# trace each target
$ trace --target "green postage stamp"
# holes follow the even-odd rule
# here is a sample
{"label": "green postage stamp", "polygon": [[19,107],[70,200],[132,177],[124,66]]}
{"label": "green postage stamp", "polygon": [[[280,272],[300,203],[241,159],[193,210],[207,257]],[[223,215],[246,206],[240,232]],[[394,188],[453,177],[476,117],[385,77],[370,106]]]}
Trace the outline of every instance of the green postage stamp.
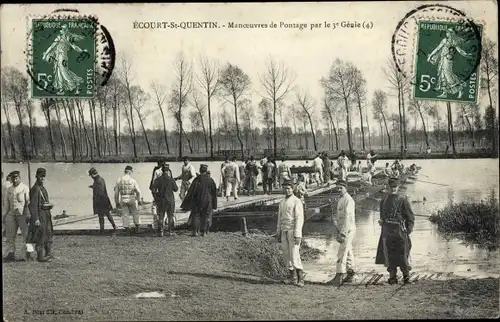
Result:
{"label": "green postage stamp", "polygon": [[91,98],[95,96],[96,37],[97,23],[89,18],[77,19],[44,18],[46,19],[31,19],[31,60],[30,64],[31,88],[31,98]]}
{"label": "green postage stamp", "polygon": [[414,99],[427,99],[466,103],[476,103],[478,98],[479,84],[480,57],[482,26],[478,24],[474,27],[457,22],[441,21],[419,21],[418,26],[418,44],[415,68],[415,80],[413,84]]}

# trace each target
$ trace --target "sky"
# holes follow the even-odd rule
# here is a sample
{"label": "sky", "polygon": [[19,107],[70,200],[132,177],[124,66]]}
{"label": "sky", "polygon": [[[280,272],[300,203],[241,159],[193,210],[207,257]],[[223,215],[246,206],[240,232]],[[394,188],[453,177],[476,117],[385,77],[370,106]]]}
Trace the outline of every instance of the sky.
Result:
{"label": "sky", "polygon": [[[389,92],[389,84],[382,70],[391,57],[391,38],[397,24],[409,11],[421,5],[424,1],[378,2],[292,3],[198,4],[32,4],[28,5],[14,4],[2,5],[0,13],[1,27],[1,67],[12,66],[24,69],[28,16],[48,14],[58,8],[77,8],[81,14],[92,14],[98,17],[100,23],[108,29],[114,41],[117,52],[117,61],[123,55],[132,62],[133,82],[151,93],[151,81],[157,81],[167,90],[171,87],[175,77],[173,63],[179,52],[194,63],[194,70],[199,71],[198,59],[201,55],[224,64],[229,62],[240,67],[252,80],[252,88],[249,97],[256,108],[264,91],[257,76],[265,71],[265,63],[270,58],[282,62],[295,76],[296,88],[309,93],[316,102],[315,111],[318,120],[323,93],[319,80],[326,75],[336,57],[351,62],[361,70],[367,81],[368,112],[372,125],[371,101],[373,93],[377,88]],[[226,27],[211,29],[134,29],[134,23],[148,21],[186,22],[197,21],[210,21],[227,26],[229,22],[261,24],[279,23],[294,24],[307,24],[308,28],[301,30],[297,28],[230,29]],[[445,4],[463,11],[475,21],[481,21],[485,26],[483,37],[498,39],[498,8],[495,1],[465,1],[431,2]],[[314,23],[324,24],[325,20],[330,23],[353,22],[372,22],[372,29],[354,28],[317,28],[310,31],[310,25]],[[145,123],[148,128],[158,126],[158,113],[149,117]],[[390,112],[397,112],[397,98],[390,98],[389,105]],[[296,102],[295,93],[290,93],[284,101],[288,104]],[[212,105],[215,112],[221,111],[222,101],[217,101]],[[37,118],[37,124],[44,125],[45,121],[41,114]],[[354,116],[353,127],[359,126],[359,118]],[[174,120],[170,117],[166,126],[174,126]],[[445,105],[441,102],[439,106],[445,113]],[[153,99],[149,104],[156,109]]]}

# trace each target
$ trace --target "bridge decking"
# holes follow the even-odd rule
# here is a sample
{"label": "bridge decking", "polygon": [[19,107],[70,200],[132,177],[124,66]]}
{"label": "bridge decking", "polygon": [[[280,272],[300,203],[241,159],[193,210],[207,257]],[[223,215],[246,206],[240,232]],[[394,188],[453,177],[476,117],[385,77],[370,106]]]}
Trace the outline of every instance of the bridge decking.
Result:
{"label": "bridge decking", "polygon": [[[232,196],[228,202],[225,197],[218,197],[218,208],[214,212],[213,218],[217,218],[217,215],[225,212],[236,211],[243,208],[253,206],[263,206],[276,204],[285,196],[281,193],[275,193],[271,195],[240,196],[236,201]],[[52,221],[54,222],[54,234],[69,234],[79,232],[95,232],[99,230],[99,224],[98,217],[94,215],[89,216],[72,217]],[[151,212],[151,203],[139,206],[140,216],[140,224],[141,228],[147,228],[151,226],[153,222],[153,218]],[[175,218],[175,226],[179,226],[188,222],[190,211],[184,211],[179,208],[181,202],[176,200],[176,209],[174,214]],[[322,186],[314,186],[308,190],[308,195],[312,196],[331,191],[335,186],[334,182],[330,182]],[[118,229],[123,229],[123,224],[119,215],[115,214],[113,216]],[[108,230],[112,228],[109,222],[106,218],[105,223],[105,229]],[[133,225],[132,218],[129,218],[130,225]]]}

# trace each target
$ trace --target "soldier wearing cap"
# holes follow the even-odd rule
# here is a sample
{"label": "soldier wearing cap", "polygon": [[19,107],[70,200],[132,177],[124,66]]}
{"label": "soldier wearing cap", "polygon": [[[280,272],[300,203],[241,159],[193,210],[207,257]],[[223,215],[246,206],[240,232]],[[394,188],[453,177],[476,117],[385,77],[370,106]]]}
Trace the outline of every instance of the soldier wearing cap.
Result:
{"label": "soldier wearing cap", "polygon": [[153,217],[153,225],[154,229],[158,229],[158,224],[157,226],[159,216],[158,213],[158,208],[155,200],[154,199],[153,188],[153,184],[155,180],[163,175],[165,168],[169,176],[173,178],[173,176],[169,166],[170,165],[165,162],[167,161],[158,161],[157,166],[154,167],[150,184],[149,188],[153,195],[153,201],[151,205],[151,213]]}
{"label": "soldier wearing cap", "polygon": [[196,171],[194,167],[189,161],[187,157],[183,157],[183,163],[181,171],[181,175],[175,178],[175,180],[182,180],[179,195],[181,200],[183,200],[190,186],[191,182],[191,180],[195,178],[196,176]]}
{"label": "soldier wearing cap", "polygon": [[2,208],[2,220],[5,225],[6,234],[7,256],[3,259],[6,261],[11,261],[15,260],[15,242],[18,229],[21,228],[23,248],[23,257],[28,255],[26,251],[26,240],[28,229],[28,222],[30,215],[28,207],[29,201],[29,187],[21,182],[21,179],[19,171],[12,171],[9,175],[12,181],[12,186],[8,187],[6,193],[5,204]]}
{"label": "soldier wearing cap", "polygon": [[38,168],[36,172],[36,181],[30,191],[30,200],[29,207],[31,215],[30,222],[29,233],[27,239],[29,243],[34,243],[37,254],[37,260],[40,262],[44,262],[51,261],[54,257],[52,252],[53,234],[53,224],[50,210],[54,207],[50,202],[48,192],[44,184],[46,173],[46,169],[42,168]]}
{"label": "soldier wearing cap", "polygon": [[190,218],[192,225],[192,236],[196,237],[200,235],[200,229],[202,237],[203,236],[208,233],[211,225],[213,210],[217,209],[217,189],[215,181],[210,176],[208,173],[208,167],[205,163],[200,166],[200,174],[194,179],[186,196],[181,205],[181,209],[186,210],[191,210]]}
{"label": "soldier wearing cap", "polygon": [[104,233],[105,216],[111,224],[113,228],[113,234],[116,233],[117,228],[113,218],[110,212],[113,208],[113,207],[109,198],[106,186],[105,180],[99,175],[97,170],[93,166],[88,172],[89,176],[93,178],[94,182],[90,187],[93,191],[93,213],[98,216],[99,219],[100,233]]}
{"label": "soldier wearing cap", "polygon": [[382,227],[376,257],[376,264],[382,264],[386,266],[390,275],[389,284],[397,284],[397,267],[399,267],[403,274],[403,280],[405,284],[410,283],[409,273],[411,269],[409,262],[409,256],[411,248],[411,242],[410,235],[413,230],[414,224],[414,216],[407,196],[398,194],[400,183],[399,178],[391,177],[389,180],[389,192],[380,204],[380,218],[379,223]]}
{"label": "soldier wearing cap", "polygon": [[347,191],[347,181],[341,180],[336,183],[341,197],[338,201],[336,211],[336,224],[335,229],[337,242],[340,244],[338,250],[337,259],[336,274],[332,282],[335,285],[341,285],[347,282],[352,282],[354,275],[354,256],[352,246],[352,244],[356,229],[355,222],[355,202]]}
{"label": "soldier wearing cap", "polygon": [[162,175],[154,180],[152,187],[152,192],[155,203],[157,207],[157,216],[154,216],[155,226],[158,230],[159,236],[163,236],[164,231],[163,227],[165,219],[165,214],[167,214],[168,222],[168,230],[170,235],[174,234],[173,230],[174,228],[174,219],[175,203],[174,192],[177,192],[179,189],[175,181],[171,176],[169,172],[169,166],[165,161],[162,165]]}
{"label": "soldier wearing cap", "polygon": [[[1,173],[2,185],[2,191],[1,198],[2,210],[3,212],[3,208],[6,206],[7,202],[7,190],[12,184],[10,176],[10,175],[11,174],[7,175],[5,183],[3,180],[3,172]],[[5,223],[6,222],[2,221],[2,235],[5,239]]]}
{"label": "soldier wearing cap", "polygon": [[302,232],[304,221],[304,213],[302,201],[294,195],[293,188],[293,181],[287,180],[282,184],[285,194],[285,198],[279,204],[276,237],[281,244],[285,263],[289,272],[287,282],[290,282],[300,287],[304,287],[304,278],[303,267],[299,251],[302,238]]}
{"label": "soldier wearing cap", "polygon": [[117,209],[119,209],[121,213],[123,222],[123,227],[130,232],[129,225],[129,216],[132,215],[135,226],[135,232],[138,233],[139,231],[140,220],[138,208],[138,203],[141,199],[141,192],[137,181],[131,177],[133,169],[130,165],[127,165],[124,172],[124,175],[117,180],[114,190],[115,192],[115,202]]}

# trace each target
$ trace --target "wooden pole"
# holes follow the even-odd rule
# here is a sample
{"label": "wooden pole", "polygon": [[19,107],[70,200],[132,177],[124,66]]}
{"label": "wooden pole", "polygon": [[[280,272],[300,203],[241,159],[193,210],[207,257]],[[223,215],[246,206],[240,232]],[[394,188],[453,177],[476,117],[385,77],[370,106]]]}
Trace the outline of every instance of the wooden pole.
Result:
{"label": "wooden pole", "polygon": [[246,217],[242,217],[241,224],[242,224],[241,226],[242,234],[243,236],[247,236],[248,230],[247,231],[247,226]]}
{"label": "wooden pole", "polygon": [[32,187],[31,182],[31,168],[29,158],[28,156],[28,184],[30,188]]}

